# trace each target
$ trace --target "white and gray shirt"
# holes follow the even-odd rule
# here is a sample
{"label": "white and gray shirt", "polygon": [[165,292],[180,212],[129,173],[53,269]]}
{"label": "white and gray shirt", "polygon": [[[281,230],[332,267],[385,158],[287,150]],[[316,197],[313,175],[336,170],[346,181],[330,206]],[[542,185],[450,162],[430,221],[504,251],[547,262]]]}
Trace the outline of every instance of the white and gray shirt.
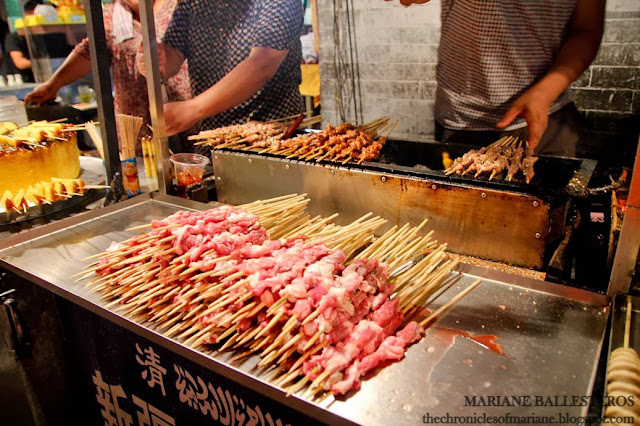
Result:
{"label": "white and gray shirt", "polygon": [[[494,130],[497,123],[515,100],[549,71],[564,40],[577,0],[442,0],[442,26],[436,77],[437,81],[435,119],[446,128],[461,130]],[[550,114],[571,102],[566,91],[551,105]],[[525,126],[524,120],[518,119],[506,129],[513,129]]]}

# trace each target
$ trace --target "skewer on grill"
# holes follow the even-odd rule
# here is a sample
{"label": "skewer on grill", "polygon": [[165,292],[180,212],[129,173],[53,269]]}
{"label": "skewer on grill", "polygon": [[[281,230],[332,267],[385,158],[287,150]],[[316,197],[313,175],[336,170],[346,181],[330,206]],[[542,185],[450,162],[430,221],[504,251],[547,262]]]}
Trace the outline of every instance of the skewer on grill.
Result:
{"label": "skewer on grill", "polygon": [[485,173],[489,173],[489,180],[493,180],[497,176],[506,172],[505,180],[511,181],[520,170],[527,183],[530,183],[534,175],[534,165],[537,159],[533,154],[526,146],[526,142],[518,137],[514,136],[505,136],[488,146],[476,150],[472,150],[455,159],[451,166],[444,170],[445,175],[457,174],[464,175],[474,173],[475,178]]}

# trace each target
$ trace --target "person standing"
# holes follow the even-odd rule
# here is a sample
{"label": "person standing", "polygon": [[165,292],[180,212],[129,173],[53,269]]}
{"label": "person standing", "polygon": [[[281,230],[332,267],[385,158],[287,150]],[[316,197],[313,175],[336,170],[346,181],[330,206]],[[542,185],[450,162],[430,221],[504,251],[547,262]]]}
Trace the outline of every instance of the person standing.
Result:
{"label": "person standing", "polygon": [[[198,130],[209,129],[254,120],[265,121],[301,113],[302,107],[299,85],[301,80],[300,64],[302,59],[300,37],[303,20],[303,8],[300,0],[249,0],[240,2],[216,0],[207,1],[185,0],[180,2],[159,48],[161,72],[165,77],[174,75],[184,60],[188,60],[193,99],[165,104],[165,117],[168,135],[174,134],[198,124]],[[140,69],[145,68],[141,45],[138,57]]]}
{"label": "person standing", "polygon": [[[5,38],[4,43],[4,49],[7,57],[6,68],[7,75],[20,74],[22,78],[23,82],[35,82],[34,75],[32,71],[32,63],[27,42],[26,37],[20,35],[16,32],[9,32]],[[24,5],[24,11],[25,17],[33,14],[34,9],[41,2],[34,0],[29,0]]]}
{"label": "person standing", "polygon": [[[500,130],[511,131],[527,127],[529,147],[537,154],[575,156],[577,143],[580,139],[581,119],[566,90],[587,68],[596,56],[603,33],[605,0],[501,0],[486,2],[467,0],[441,0],[442,27],[436,72],[437,87],[435,107],[436,139],[445,142],[480,141],[483,145],[495,141],[500,135]],[[401,0],[402,4],[425,3],[429,0]]]}
{"label": "person standing", "polygon": [[[111,64],[113,77],[115,112],[119,114],[135,115],[143,118],[143,124],[139,138],[149,134],[150,115],[146,81],[139,72],[136,66],[137,49],[142,40],[141,25],[139,19],[138,0],[119,0],[113,4],[104,4],[104,25],[108,48],[111,54]],[[88,39],[85,39],[79,43],[52,77],[26,96],[25,102],[29,104],[43,104],[56,98],[58,89],[91,73],[91,62]],[[179,101],[191,98],[188,77],[188,68],[186,63],[181,65],[174,76],[167,81],[166,87],[168,98],[175,101]],[[167,28],[179,0],[154,0],[153,4],[155,25],[158,36],[162,36]],[[141,143],[136,146],[137,154],[142,155]]]}

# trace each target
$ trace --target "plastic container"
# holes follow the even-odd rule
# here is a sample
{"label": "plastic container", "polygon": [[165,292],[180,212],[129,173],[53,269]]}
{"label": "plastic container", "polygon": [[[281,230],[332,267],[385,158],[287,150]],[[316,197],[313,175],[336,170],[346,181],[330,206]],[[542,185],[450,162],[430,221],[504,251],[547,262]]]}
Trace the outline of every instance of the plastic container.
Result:
{"label": "plastic container", "polygon": [[179,197],[186,198],[186,189],[191,185],[198,183],[202,181],[205,168],[209,161],[209,159],[203,155],[187,153],[173,154],[170,159],[174,166],[177,189],[177,194]]}
{"label": "plastic container", "polygon": [[20,126],[25,126],[28,124],[28,120],[24,104],[15,96],[0,96],[0,122],[13,122]]}
{"label": "plastic container", "polygon": [[95,93],[93,89],[89,86],[87,85],[82,85],[77,87],[78,94],[78,98],[81,103],[85,103],[87,104],[91,103],[95,101]]}

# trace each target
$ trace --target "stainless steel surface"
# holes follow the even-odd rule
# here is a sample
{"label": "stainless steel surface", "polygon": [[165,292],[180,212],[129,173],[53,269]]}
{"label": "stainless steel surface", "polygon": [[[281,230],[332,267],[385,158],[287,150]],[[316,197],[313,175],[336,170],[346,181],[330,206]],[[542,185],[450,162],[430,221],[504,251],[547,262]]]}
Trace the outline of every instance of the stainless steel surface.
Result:
{"label": "stainless steel surface", "polygon": [[154,151],[160,155],[156,155],[156,166],[158,173],[158,181],[159,191],[166,194],[171,186],[171,181],[169,155],[169,145],[164,116],[163,101],[161,90],[162,77],[160,71],[154,19],[153,18],[153,0],[143,0],[139,2],[144,51],[144,60],[147,65],[146,70],[146,76],[154,143]]}
{"label": "stainless steel surface", "polygon": [[111,84],[110,63],[111,54],[107,46],[102,11],[102,4],[100,0],[84,0],[84,6],[87,17],[87,31],[90,49],[92,73],[95,93],[97,98],[98,116],[102,138],[104,146],[106,177],[109,186],[115,174],[121,170],[114,106]]}
{"label": "stainless steel surface", "polygon": [[562,231],[566,205],[552,206],[548,201],[532,195],[434,180],[422,179],[396,174],[273,158],[252,154],[215,151],[212,155],[218,201],[231,204],[240,204],[291,193],[307,193],[311,199],[310,213],[326,215],[341,212],[338,221],[349,222],[370,211],[388,220],[387,227],[408,222],[416,226],[426,218],[431,221],[424,229],[433,229],[439,240],[447,242],[449,249],[455,252],[530,268],[542,268],[545,249],[548,243],[557,239]]}
{"label": "stainless steel surface", "polygon": [[[253,369],[257,362],[255,357],[240,365],[231,365],[232,353],[200,352],[185,347],[177,340],[164,337],[147,324],[135,323],[105,308],[105,302],[69,278],[83,267],[81,259],[104,250],[114,240],[119,241],[133,235],[127,228],[165,217],[183,207],[202,209],[210,206],[150,193],[102,210],[88,213],[0,241],[0,265],[128,329],[237,382],[329,424],[352,422],[369,425],[412,424],[420,423],[425,412],[433,415],[486,413],[502,415],[509,411],[512,415],[556,415],[559,407],[466,407],[464,397],[499,395],[540,395],[545,396],[590,395],[607,319],[606,299],[601,295],[477,267],[464,265],[455,286],[458,290],[468,285],[480,275],[485,281],[429,331],[424,339],[410,348],[405,359],[368,376],[360,391],[346,399],[334,400],[330,398],[317,405],[301,396],[286,397],[283,391],[264,382],[268,374]],[[456,337],[440,326],[467,331],[476,335],[491,334],[497,335],[505,355],[494,353],[465,338]],[[563,407],[561,411],[584,416],[587,407]],[[450,290],[442,297],[447,300]]]}
{"label": "stainless steel surface", "polygon": [[[36,83],[42,83],[47,80],[50,75],[43,79],[42,64],[41,58],[39,57],[33,37],[31,29],[29,25],[24,25],[22,29],[26,40],[27,50],[30,58],[34,58],[31,65],[32,72]],[[17,2],[18,7],[22,18],[24,23],[26,24],[26,18],[25,13],[24,6],[22,2]]]}
{"label": "stainless steel surface", "polygon": [[613,264],[610,282],[607,294],[612,296],[618,293],[628,293],[631,283],[632,276],[635,270],[640,247],[640,142],[636,153],[635,164],[626,210]]}

